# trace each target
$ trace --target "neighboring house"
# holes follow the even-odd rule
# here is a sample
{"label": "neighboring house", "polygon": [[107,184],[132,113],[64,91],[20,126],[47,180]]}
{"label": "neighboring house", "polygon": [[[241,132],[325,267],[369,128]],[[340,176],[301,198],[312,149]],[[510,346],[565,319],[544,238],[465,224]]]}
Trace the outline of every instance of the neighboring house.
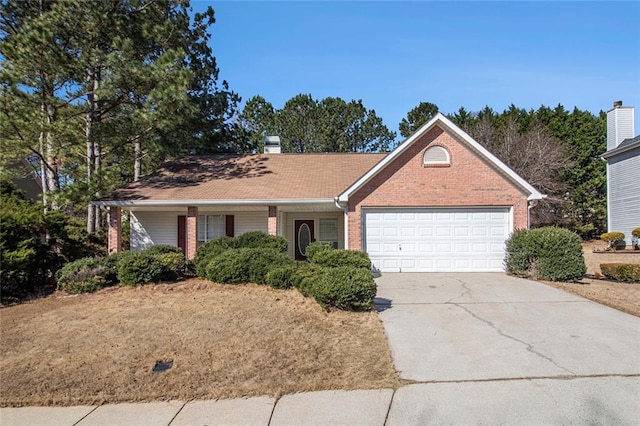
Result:
{"label": "neighboring house", "polygon": [[607,151],[601,156],[607,161],[607,223],[608,231],[624,232],[628,243],[632,238],[632,230],[640,226],[640,136],[635,135],[634,107],[623,107],[621,101],[616,101],[607,115]]}
{"label": "neighboring house", "polygon": [[340,248],[368,251],[375,267],[383,271],[503,271],[504,243],[513,230],[528,227],[530,204],[544,196],[441,114],[437,115],[389,154],[345,153],[315,154],[281,154],[275,138],[267,140],[264,154],[197,156],[166,163],[157,173],[125,187],[94,203],[109,208],[109,252],[120,250],[121,208],[131,211],[131,248],[137,251],[154,244],[170,244],[182,247],[187,257],[192,259],[198,245],[209,239],[258,230],[285,237],[289,243],[289,256],[303,260],[306,245],[315,240],[327,241]]}

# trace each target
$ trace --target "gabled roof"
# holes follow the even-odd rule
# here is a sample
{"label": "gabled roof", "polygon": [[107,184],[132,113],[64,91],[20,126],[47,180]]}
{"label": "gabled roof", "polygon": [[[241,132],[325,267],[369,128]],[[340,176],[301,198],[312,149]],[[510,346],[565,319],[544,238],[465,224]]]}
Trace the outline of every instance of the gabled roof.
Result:
{"label": "gabled roof", "polygon": [[273,154],[192,156],[164,163],[156,173],[117,190],[93,204],[102,205],[166,205],[215,204],[266,204],[276,201],[280,202],[301,203],[319,201],[333,203],[334,198],[386,156],[386,153],[328,153],[324,154]]}
{"label": "gabled roof", "polygon": [[635,148],[640,147],[640,135],[633,138],[626,139],[621,142],[617,147],[610,150],[601,155],[602,158],[607,159],[622,153],[626,152]]}
{"label": "gabled roof", "polygon": [[385,168],[425,134],[430,131],[433,127],[437,126],[455,136],[466,144],[479,155],[485,158],[498,171],[526,192],[529,200],[538,200],[544,198],[542,194],[467,134],[442,114],[438,112],[433,118],[419,129],[403,142],[387,156],[364,175],[339,195],[338,200],[341,202],[346,202],[350,196],[364,185]]}

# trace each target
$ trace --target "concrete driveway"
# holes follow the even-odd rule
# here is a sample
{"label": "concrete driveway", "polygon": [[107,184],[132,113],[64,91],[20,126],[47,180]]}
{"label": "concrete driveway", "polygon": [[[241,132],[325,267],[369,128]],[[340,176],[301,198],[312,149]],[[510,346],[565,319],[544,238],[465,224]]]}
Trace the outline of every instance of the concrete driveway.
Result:
{"label": "concrete driveway", "polygon": [[582,422],[636,424],[640,411],[640,319],[542,284],[497,273],[450,274],[386,273],[376,279],[378,287],[377,307],[389,340],[395,365],[402,378],[420,383],[402,388],[395,393],[388,424],[457,422],[472,418],[474,423],[483,418],[490,423]]}
{"label": "concrete driveway", "polygon": [[544,377],[640,374],[640,319],[542,284],[497,273],[453,274],[386,274],[376,280],[378,287],[377,306],[389,339],[395,363],[402,378],[419,381],[446,381]]}

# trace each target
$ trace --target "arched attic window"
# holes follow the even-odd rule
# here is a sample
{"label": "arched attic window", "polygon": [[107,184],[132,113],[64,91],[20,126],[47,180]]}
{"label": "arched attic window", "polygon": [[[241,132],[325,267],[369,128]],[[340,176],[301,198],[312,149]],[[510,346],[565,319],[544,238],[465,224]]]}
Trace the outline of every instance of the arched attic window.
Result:
{"label": "arched attic window", "polygon": [[450,155],[446,148],[436,145],[428,148],[425,152],[423,158],[423,165],[426,167],[445,167],[450,166]]}

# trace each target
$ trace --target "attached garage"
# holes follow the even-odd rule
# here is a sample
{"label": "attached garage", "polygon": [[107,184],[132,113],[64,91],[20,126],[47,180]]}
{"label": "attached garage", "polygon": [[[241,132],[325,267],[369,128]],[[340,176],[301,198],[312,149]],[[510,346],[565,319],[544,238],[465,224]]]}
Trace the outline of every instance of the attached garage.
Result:
{"label": "attached garage", "polygon": [[509,207],[481,207],[443,208],[363,208],[364,224],[364,248],[369,254],[373,264],[383,272],[464,272],[503,271],[504,245],[512,227],[511,211]]}

